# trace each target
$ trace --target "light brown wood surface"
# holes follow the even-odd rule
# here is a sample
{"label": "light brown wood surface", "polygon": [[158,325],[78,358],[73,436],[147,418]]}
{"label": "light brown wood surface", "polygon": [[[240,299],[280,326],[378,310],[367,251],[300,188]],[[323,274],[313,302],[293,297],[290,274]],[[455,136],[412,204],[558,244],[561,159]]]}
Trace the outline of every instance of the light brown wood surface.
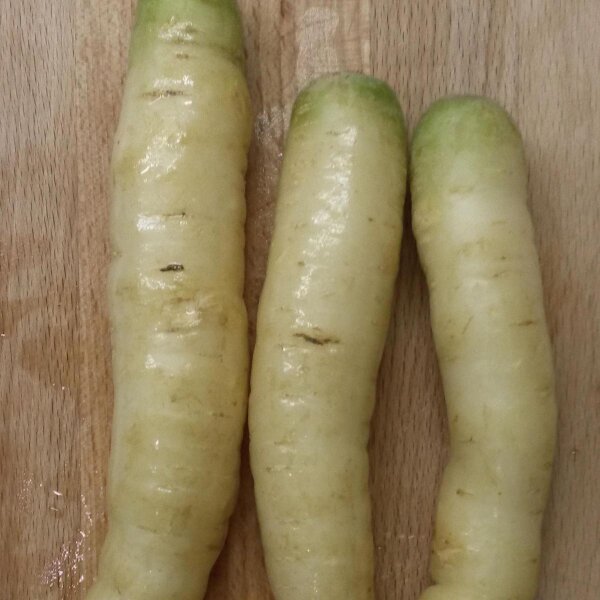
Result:
{"label": "light brown wood surface", "polygon": [[[546,520],[540,600],[597,600],[600,587],[600,271],[600,2],[596,0],[240,0],[245,25],[249,81],[256,117],[248,178],[247,269],[246,293],[252,329],[265,268],[283,140],[293,98],[301,85],[318,73],[340,69],[362,70],[388,80],[398,93],[412,127],[429,102],[444,94],[465,92],[489,95],[505,105],[523,130],[529,160],[531,203],[541,259],[550,327],[555,350],[560,418],[559,444],[552,498]],[[112,401],[109,336],[105,288],[108,253],[108,159],[118,113],[133,8],[131,0],[0,0],[0,596],[1,600],[81,599],[94,576],[97,554],[105,532],[104,499]],[[446,450],[444,403],[430,333],[426,290],[407,216],[395,315],[382,368],[371,446],[378,599],[415,600],[428,579],[427,570],[436,492]],[[214,571],[209,600],[269,600],[261,552],[246,450],[244,452],[241,494],[226,547]]]}

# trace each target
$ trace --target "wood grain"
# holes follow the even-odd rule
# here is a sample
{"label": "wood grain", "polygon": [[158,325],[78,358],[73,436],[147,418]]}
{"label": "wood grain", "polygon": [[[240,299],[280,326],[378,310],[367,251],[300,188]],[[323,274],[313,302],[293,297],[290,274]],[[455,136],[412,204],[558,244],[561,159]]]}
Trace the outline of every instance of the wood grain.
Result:
{"label": "wood grain", "polygon": [[[560,405],[559,446],[551,504],[546,519],[541,600],[595,600],[600,586],[600,356],[597,335],[600,330],[600,271],[598,267],[600,219],[600,31],[600,2],[587,0],[240,0],[246,31],[249,82],[256,116],[248,179],[247,266],[246,294],[253,336],[256,307],[264,275],[284,133],[295,93],[314,75],[334,69],[363,70],[389,80],[398,93],[412,127],[430,101],[446,93],[482,93],[497,99],[513,114],[523,131],[530,164],[530,189],[557,368],[557,392]],[[103,508],[112,401],[105,281],[108,261],[108,160],[119,107],[133,7],[132,0],[53,2],[46,0],[3,0],[0,15],[0,358],[0,597],[10,600],[81,600],[95,572],[97,553],[105,532]],[[371,446],[378,599],[415,600],[426,582],[435,498],[446,449],[444,405],[430,333],[426,291],[407,217],[394,319],[382,368]],[[212,576],[209,600],[269,600],[245,449],[240,498],[227,545]]]}

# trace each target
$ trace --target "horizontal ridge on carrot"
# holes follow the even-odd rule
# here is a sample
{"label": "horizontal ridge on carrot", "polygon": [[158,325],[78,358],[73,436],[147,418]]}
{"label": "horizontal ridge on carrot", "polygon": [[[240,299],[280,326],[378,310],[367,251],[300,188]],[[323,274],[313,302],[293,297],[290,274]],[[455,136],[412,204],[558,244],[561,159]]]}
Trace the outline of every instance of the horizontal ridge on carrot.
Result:
{"label": "horizontal ridge on carrot", "polygon": [[293,111],[284,154],[273,239],[270,250],[266,280],[260,301],[252,374],[249,418],[251,457],[259,519],[269,578],[276,600],[371,600],[373,596],[373,547],[369,493],[367,442],[375,395],[377,374],[387,331],[400,252],[406,176],[406,137],[402,113],[394,93],[383,83],[363,75],[341,74],[319,78],[300,93]]}
{"label": "horizontal ridge on carrot", "polygon": [[430,292],[432,328],[446,396],[451,446],[439,496],[431,570],[435,585],[427,589],[420,600],[534,600],[540,563],[542,518],[548,495],[555,442],[556,412],[551,348],[546,322],[539,265],[527,203],[527,173],[522,142],[518,130],[504,110],[490,100],[474,97],[456,97],[438,101],[428,110],[416,129],[411,149],[411,186],[414,232]]}

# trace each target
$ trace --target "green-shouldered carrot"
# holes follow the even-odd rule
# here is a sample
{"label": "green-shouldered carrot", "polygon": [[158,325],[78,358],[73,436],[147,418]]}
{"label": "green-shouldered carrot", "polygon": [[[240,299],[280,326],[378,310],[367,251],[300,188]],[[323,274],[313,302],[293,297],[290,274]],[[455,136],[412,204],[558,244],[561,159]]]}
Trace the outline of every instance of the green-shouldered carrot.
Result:
{"label": "green-shouldered carrot", "polygon": [[242,297],[245,206],[244,181],[251,126],[249,99],[243,68],[243,45],[240,21],[234,0],[139,0],[121,115],[113,154],[112,261],[110,278],[115,404],[108,492],[109,529],[100,560],[98,578],[87,600],[197,600],[204,594],[210,570],[223,544],[238,488],[239,452],[246,410],[248,356],[246,314]]}
{"label": "green-shouldered carrot", "polygon": [[487,99],[471,97],[442,99],[430,108],[417,127],[412,144],[411,190],[413,206],[413,227],[430,291],[432,327],[446,395],[452,449],[440,492],[431,570],[435,585],[425,592],[421,600],[532,600],[535,595],[540,558],[541,521],[548,495],[555,440],[555,408],[552,357],[543,304],[541,279],[527,199],[526,165],[520,133],[505,111]]}
{"label": "green-shouldered carrot", "polygon": [[394,284],[399,261],[407,159],[405,128],[402,113],[394,93],[383,83],[365,76],[342,74],[319,79],[303,91],[295,103],[284,155],[274,230],[264,291],[261,295],[251,382],[250,414],[251,458],[262,538],[270,581],[276,600],[369,600],[373,598],[373,548],[368,477],[367,441],[376,388],[376,379],[390,317]]}

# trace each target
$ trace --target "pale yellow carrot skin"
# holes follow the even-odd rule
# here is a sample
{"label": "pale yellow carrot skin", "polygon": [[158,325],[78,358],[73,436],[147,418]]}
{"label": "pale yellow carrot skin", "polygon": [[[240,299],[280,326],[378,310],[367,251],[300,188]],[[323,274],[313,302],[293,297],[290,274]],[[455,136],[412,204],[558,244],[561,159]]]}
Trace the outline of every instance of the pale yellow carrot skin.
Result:
{"label": "pale yellow carrot skin", "polygon": [[413,208],[413,226],[430,293],[432,325],[447,403],[451,442],[450,459],[445,471],[438,504],[431,571],[435,585],[426,591],[420,600],[534,600],[540,561],[541,524],[549,488],[555,439],[556,414],[551,350],[545,317],[540,273],[527,200],[526,166],[520,134],[506,113],[494,103],[481,98],[464,97],[442,100],[430,108],[417,128],[412,145],[411,189]]}
{"label": "pale yellow carrot skin", "polygon": [[393,92],[383,83],[360,75],[341,75],[318,80],[302,93],[296,103],[285,150],[273,237],[265,285],[261,296],[251,380],[250,414],[251,460],[265,559],[273,592],[276,600],[369,600],[373,598],[373,548],[368,477],[367,443],[378,369],[385,340],[399,258],[406,179],[406,143],[402,113]]}
{"label": "pale yellow carrot skin", "polygon": [[246,411],[248,357],[246,312],[242,297],[245,206],[244,179],[251,126],[248,92],[242,69],[242,36],[235,4],[228,0],[140,0],[119,126],[113,154],[112,261],[109,286],[112,326],[115,403],[108,494],[109,531],[100,558],[98,578],[87,600],[199,600],[205,592],[209,572],[223,544],[238,488],[239,451]]}

